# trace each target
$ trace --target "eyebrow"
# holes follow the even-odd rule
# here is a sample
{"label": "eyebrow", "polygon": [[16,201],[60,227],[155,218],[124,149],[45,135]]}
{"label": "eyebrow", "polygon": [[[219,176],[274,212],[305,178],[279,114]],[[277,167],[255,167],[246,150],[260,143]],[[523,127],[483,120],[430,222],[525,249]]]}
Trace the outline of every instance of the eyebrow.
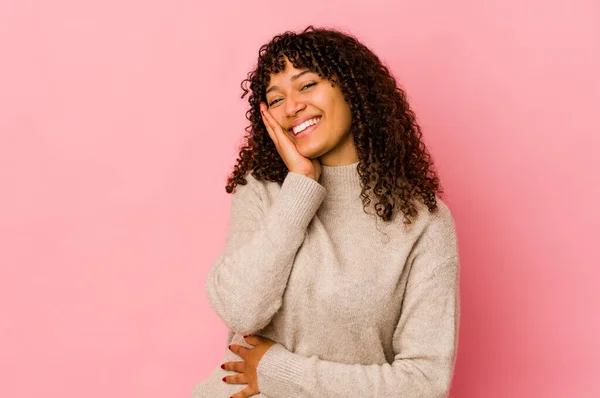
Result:
{"label": "eyebrow", "polygon": [[[290,80],[292,82],[296,80],[302,76],[308,73],[313,73],[313,72],[309,70],[305,70],[305,71],[299,73],[291,77]],[[265,95],[274,90],[278,89],[278,87],[276,86],[271,86],[265,93]]]}

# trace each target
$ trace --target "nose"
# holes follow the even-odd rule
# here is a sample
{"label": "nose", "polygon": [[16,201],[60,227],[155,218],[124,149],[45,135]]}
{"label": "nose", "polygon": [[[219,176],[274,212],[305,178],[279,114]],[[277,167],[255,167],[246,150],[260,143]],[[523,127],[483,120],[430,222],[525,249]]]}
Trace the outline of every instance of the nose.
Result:
{"label": "nose", "polygon": [[287,116],[291,117],[295,116],[299,112],[306,108],[306,104],[298,93],[293,93],[288,95],[285,106]]}

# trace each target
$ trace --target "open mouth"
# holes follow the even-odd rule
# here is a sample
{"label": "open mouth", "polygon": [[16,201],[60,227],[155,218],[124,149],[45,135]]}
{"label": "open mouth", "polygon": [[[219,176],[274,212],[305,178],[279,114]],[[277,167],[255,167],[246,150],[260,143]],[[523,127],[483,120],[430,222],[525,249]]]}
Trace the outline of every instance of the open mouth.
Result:
{"label": "open mouth", "polygon": [[310,131],[314,130],[314,126],[316,126],[320,121],[322,117],[318,115],[318,117],[313,118],[306,121],[297,126],[296,126],[289,130],[289,132],[295,136],[298,136],[305,132],[307,133]]}

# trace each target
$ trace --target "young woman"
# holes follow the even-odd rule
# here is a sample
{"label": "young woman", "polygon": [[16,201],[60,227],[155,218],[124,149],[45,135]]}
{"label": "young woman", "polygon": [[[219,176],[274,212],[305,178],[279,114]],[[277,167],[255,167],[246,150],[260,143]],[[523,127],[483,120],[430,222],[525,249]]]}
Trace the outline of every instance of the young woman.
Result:
{"label": "young woman", "polygon": [[458,341],[459,313],[459,262],[455,225],[450,211],[438,196],[443,192],[413,113],[391,73],[371,51],[352,36],[334,29],[316,29],[310,26],[300,33],[284,32],[260,48],[258,64],[241,86],[249,101],[247,137],[226,188],[232,195],[231,212],[225,248],[210,270],[206,284],[207,300],[229,329],[228,348],[221,364],[194,391],[193,396],[217,398],[256,396],[278,398],[301,397],[446,397],[452,380]]}

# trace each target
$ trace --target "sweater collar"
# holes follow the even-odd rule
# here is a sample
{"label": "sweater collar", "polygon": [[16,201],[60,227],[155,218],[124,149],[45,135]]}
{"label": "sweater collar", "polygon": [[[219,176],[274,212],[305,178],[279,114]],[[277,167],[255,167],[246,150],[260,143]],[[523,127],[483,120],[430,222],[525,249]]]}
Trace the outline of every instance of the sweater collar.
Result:
{"label": "sweater collar", "polygon": [[331,166],[321,165],[321,169],[320,184],[326,188],[328,195],[343,196],[356,194],[357,189],[359,193],[361,189],[361,181],[357,169],[359,163],[358,161],[351,164],[339,166]]}

